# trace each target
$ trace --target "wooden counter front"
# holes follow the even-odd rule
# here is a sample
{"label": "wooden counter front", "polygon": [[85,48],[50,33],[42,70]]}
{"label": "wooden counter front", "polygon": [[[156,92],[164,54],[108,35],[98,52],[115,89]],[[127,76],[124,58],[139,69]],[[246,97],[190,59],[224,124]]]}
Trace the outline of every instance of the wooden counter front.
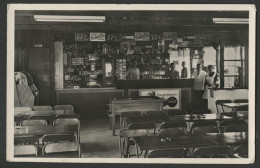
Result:
{"label": "wooden counter front", "polygon": [[162,111],[163,107],[163,103],[164,99],[157,97],[141,96],[143,97],[119,97],[115,98],[111,101],[112,109],[112,134],[115,135],[115,115],[122,112],[133,111]]}

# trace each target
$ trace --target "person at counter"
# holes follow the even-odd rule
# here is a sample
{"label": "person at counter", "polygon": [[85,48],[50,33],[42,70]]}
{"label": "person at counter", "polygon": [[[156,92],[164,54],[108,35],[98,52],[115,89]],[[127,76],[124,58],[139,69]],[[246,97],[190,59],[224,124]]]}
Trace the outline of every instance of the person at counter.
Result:
{"label": "person at counter", "polygon": [[170,64],[171,70],[168,71],[167,76],[171,79],[179,79],[179,72],[175,70],[176,68],[176,63],[172,63]]}
{"label": "person at counter", "polygon": [[186,62],[184,60],[182,63],[182,68],[183,66],[181,73],[181,78],[186,79],[187,77],[188,70],[187,69],[185,66],[186,66]]}
{"label": "person at counter", "polygon": [[128,68],[127,72],[126,76],[127,74],[127,79],[130,80],[136,80],[140,79],[140,71],[137,65],[137,61],[135,60],[134,60],[132,65]]}
{"label": "person at counter", "polygon": [[208,67],[208,71],[207,75],[205,79],[205,90],[203,95],[203,99],[208,99],[208,89],[211,88],[217,88],[219,85],[219,76],[215,71],[215,69],[213,65],[209,65]]}
{"label": "person at counter", "polygon": [[204,91],[205,79],[207,75],[207,73],[206,72],[202,70],[202,68],[201,64],[197,64],[196,70],[192,73],[192,78],[194,79],[193,90],[193,107],[197,109],[202,109],[207,108],[206,105],[206,103],[204,99],[202,99],[203,97]]}

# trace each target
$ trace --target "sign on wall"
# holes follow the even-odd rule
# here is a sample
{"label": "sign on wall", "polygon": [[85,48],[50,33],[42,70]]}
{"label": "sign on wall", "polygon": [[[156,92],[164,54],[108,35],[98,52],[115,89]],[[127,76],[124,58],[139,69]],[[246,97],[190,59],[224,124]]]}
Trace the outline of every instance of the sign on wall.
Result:
{"label": "sign on wall", "polygon": [[149,37],[149,32],[135,32],[135,41],[149,41],[150,40]]}
{"label": "sign on wall", "polygon": [[163,32],[163,40],[177,40],[177,32]]}
{"label": "sign on wall", "polygon": [[140,89],[139,92],[139,96],[156,96],[164,99],[163,108],[163,109],[167,110],[174,109],[181,109],[181,89]]}
{"label": "sign on wall", "polygon": [[75,33],[75,41],[89,41],[89,37],[90,38],[88,33]]}
{"label": "sign on wall", "polygon": [[90,41],[105,41],[105,33],[101,33],[91,32],[90,35]]}

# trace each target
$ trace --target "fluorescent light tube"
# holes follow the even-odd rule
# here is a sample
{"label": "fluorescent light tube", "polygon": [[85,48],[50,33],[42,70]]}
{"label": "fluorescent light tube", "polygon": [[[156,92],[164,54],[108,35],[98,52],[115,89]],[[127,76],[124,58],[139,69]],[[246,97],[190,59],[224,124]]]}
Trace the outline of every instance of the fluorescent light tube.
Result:
{"label": "fluorescent light tube", "polygon": [[213,18],[213,23],[218,24],[247,24],[249,23],[249,19],[247,18]]}
{"label": "fluorescent light tube", "polygon": [[52,22],[105,22],[105,16],[75,16],[59,15],[34,15],[34,19],[35,21]]}

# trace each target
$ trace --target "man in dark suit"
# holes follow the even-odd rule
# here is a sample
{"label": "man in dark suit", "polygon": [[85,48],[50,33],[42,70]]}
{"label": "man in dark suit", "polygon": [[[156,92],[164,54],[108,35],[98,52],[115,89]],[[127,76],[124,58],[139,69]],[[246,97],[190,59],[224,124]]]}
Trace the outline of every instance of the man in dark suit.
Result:
{"label": "man in dark suit", "polygon": [[171,70],[168,71],[168,77],[171,79],[179,79],[179,72],[175,70],[176,66],[176,63],[172,63],[170,64]]}

